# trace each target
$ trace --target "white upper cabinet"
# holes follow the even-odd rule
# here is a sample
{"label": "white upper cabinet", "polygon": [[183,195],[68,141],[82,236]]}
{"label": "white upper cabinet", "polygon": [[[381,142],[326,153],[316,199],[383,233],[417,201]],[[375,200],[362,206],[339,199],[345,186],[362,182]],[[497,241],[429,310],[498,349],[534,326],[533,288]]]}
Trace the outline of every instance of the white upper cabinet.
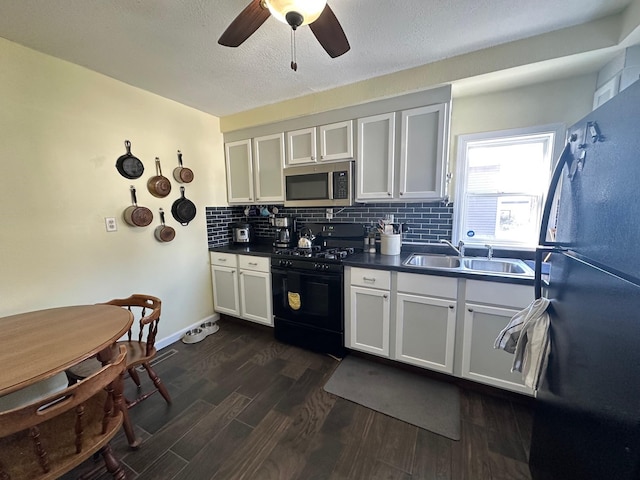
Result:
{"label": "white upper cabinet", "polygon": [[228,202],[232,204],[275,203],[284,202],[284,181],[283,177],[284,159],[284,134],[280,133],[256,138],[227,143],[225,145],[227,176]]}
{"label": "white upper cabinet", "polygon": [[350,120],[348,121],[325,125],[319,127],[320,145],[320,162],[350,159],[353,158],[353,122]]}
{"label": "white upper cabinet", "polygon": [[356,200],[361,201],[387,199],[393,198],[394,192],[394,161],[395,139],[395,112],[358,119],[357,126],[358,144],[356,166],[357,187],[356,192]]}
{"label": "white upper cabinet", "polygon": [[287,166],[292,165],[313,163],[317,161],[316,134],[316,128],[314,127],[287,132]]}
{"label": "white upper cabinet", "polygon": [[[287,166],[352,159],[353,155],[353,122],[349,120],[341,122],[302,129],[287,132]],[[317,147],[319,141],[319,156]]]}
{"label": "white upper cabinet", "polygon": [[225,144],[227,176],[227,194],[229,203],[249,203],[254,202],[253,177],[253,165],[251,145],[251,139],[238,141]]}
{"label": "white upper cabinet", "polygon": [[399,198],[404,200],[417,199],[438,199],[444,197],[446,169],[446,144],[447,108],[445,103],[403,111],[401,124]]}
{"label": "white upper cabinet", "polygon": [[284,133],[259,137],[253,139],[254,155],[255,192],[256,198],[256,202],[263,203],[284,202],[284,179],[283,175],[284,161]]}
{"label": "white upper cabinet", "polygon": [[[441,199],[445,196],[446,163],[448,139],[448,104],[442,103],[402,111],[397,114],[401,123],[398,134],[395,124],[395,112],[358,119],[357,188],[356,201],[412,201]],[[399,145],[399,157],[396,151],[396,134]]]}

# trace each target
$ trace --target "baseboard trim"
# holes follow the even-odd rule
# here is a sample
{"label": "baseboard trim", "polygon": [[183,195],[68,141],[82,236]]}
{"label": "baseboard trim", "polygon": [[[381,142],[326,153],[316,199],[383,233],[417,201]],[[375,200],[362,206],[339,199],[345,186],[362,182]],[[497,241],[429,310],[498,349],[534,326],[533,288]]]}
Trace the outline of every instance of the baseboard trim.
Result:
{"label": "baseboard trim", "polygon": [[174,333],[169,336],[156,341],[156,348],[159,350],[168,346],[174,343],[182,338],[182,337],[187,331],[200,326],[202,324],[208,322],[216,322],[220,319],[220,315],[217,313],[215,313],[207,317],[206,317],[199,321]]}

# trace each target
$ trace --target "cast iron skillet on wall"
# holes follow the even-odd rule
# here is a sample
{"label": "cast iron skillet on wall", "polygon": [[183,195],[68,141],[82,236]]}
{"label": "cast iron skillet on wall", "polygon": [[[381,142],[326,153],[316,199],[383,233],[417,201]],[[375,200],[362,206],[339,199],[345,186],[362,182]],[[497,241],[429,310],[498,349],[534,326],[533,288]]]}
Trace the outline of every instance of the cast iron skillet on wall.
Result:
{"label": "cast iron skillet on wall", "polygon": [[181,197],[174,202],[172,206],[172,214],[176,221],[185,227],[191,221],[195,218],[196,212],[196,207],[194,203],[185,197],[185,189],[183,185],[180,188],[181,193]]}
{"label": "cast iron skillet on wall", "polygon": [[131,154],[131,143],[129,140],[125,140],[126,153],[118,158],[116,163],[116,167],[119,173],[124,177],[128,179],[136,179],[142,176],[144,169],[143,163],[136,157]]}

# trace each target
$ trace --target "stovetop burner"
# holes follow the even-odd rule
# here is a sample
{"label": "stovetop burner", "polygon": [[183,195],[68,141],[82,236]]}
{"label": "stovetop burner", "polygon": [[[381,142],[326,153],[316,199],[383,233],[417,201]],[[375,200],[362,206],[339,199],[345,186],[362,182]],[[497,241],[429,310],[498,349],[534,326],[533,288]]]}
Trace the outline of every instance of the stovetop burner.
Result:
{"label": "stovetop burner", "polygon": [[277,255],[290,256],[315,259],[342,259],[355,253],[355,249],[351,247],[346,247],[322,248],[319,246],[314,246],[311,248],[305,248],[277,249],[273,252]]}

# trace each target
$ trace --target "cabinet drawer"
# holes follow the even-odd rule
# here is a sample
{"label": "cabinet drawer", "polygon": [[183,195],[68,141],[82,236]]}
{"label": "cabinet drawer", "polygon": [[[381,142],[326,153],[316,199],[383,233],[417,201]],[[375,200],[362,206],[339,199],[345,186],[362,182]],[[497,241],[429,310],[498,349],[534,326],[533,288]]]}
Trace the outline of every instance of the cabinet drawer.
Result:
{"label": "cabinet drawer", "polygon": [[532,286],[519,285],[495,282],[489,282],[473,280],[467,280],[466,285],[466,300],[479,303],[499,305],[509,307],[514,307],[519,309],[524,308],[534,300],[534,291]]}
{"label": "cabinet drawer", "polygon": [[217,252],[210,252],[210,261],[211,265],[225,266],[229,267],[236,268],[237,266],[236,254]]}
{"label": "cabinet drawer", "polygon": [[351,269],[351,285],[363,286],[373,288],[388,290],[390,289],[391,280],[391,275],[389,271],[365,269],[355,267]]}
{"label": "cabinet drawer", "polygon": [[458,281],[456,278],[431,275],[425,275],[399,272],[398,275],[398,292],[411,293],[436,297],[453,298],[457,298],[457,285]]}
{"label": "cabinet drawer", "polygon": [[259,271],[268,273],[270,270],[270,257],[261,257],[246,255],[238,255],[238,264],[240,269]]}

